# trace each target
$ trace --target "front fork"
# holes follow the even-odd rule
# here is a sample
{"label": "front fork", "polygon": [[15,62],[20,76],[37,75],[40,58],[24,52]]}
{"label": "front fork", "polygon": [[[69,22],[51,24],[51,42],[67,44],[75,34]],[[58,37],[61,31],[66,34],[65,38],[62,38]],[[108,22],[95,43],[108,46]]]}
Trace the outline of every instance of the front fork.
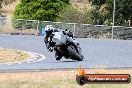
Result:
{"label": "front fork", "polygon": [[70,37],[69,37],[67,41],[67,44],[68,46],[71,42],[77,50],[78,55],[79,54],[81,50],[79,43]]}

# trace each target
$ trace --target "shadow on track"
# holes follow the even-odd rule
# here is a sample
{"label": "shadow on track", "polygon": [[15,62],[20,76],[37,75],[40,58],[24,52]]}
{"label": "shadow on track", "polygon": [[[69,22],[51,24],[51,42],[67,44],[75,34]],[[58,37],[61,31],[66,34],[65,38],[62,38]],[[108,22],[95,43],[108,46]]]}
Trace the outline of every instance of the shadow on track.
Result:
{"label": "shadow on track", "polygon": [[79,61],[73,60],[71,61],[60,61],[63,62],[81,62]]}
{"label": "shadow on track", "polygon": [[61,62],[65,63],[64,62],[66,63],[71,62],[69,63],[75,62],[79,62],[81,61],[72,60],[68,61],[70,60],[66,61],[56,61],[51,63],[63,63]]}

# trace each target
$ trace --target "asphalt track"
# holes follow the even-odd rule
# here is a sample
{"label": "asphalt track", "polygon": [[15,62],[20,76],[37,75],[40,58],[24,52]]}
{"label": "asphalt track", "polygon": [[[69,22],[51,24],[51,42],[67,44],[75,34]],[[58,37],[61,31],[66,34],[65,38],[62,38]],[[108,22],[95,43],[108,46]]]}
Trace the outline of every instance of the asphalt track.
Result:
{"label": "asphalt track", "polygon": [[82,52],[84,56],[84,60],[80,62],[68,59],[62,58],[61,61],[56,61],[54,57],[54,53],[52,52],[53,53],[48,52],[44,44],[43,40],[43,36],[37,36],[19,35],[6,35],[0,34],[0,47],[7,48],[22,50],[30,52],[33,52],[45,55],[46,58],[42,61],[34,62],[30,63],[14,64],[10,65],[0,64],[0,70],[28,70],[35,69],[33,70],[42,69],[67,69],[76,68],[81,65],[84,67],[82,68],[125,68],[132,67],[132,40],[118,40],[104,39],[100,39],[82,38],[77,38],[76,40],[79,42],[83,52]]}

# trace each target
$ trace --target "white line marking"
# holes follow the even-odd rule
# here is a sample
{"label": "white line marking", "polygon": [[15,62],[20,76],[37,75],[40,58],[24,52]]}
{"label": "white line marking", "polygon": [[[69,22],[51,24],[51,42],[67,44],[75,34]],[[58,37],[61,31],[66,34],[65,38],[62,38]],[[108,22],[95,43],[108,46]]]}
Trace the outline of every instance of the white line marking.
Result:
{"label": "white line marking", "polygon": [[[18,50],[19,51],[26,53],[31,55],[31,57],[25,60],[12,62],[2,63],[0,63],[0,65],[8,65],[17,64],[28,63],[41,61],[45,59],[46,57],[44,55],[33,52],[30,52]],[[40,57],[42,58],[39,58]]]}

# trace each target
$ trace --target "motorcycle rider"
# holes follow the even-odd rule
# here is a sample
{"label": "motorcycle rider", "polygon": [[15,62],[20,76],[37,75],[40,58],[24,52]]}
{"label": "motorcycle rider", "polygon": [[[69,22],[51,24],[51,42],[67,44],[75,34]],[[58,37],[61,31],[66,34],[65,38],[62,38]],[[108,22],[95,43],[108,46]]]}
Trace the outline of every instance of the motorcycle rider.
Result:
{"label": "motorcycle rider", "polygon": [[51,53],[53,51],[51,47],[52,45],[52,43],[51,36],[54,30],[53,26],[51,25],[46,25],[45,30],[46,34],[44,38],[44,40],[45,44],[47,48]]}
{"label": "motorcycle rider", "polygon": [[[55,45],[54,44],[52,41],[52,33],[59,30],[55,30],[53,26],[51,25],[46,25],[45,30],[46,34],[44,38],[44,40],[45,44],[47,48],[51,53],[53,50],[53,48],[51,48]],[[62,54],[58,49],[54,48],[55,54],[55,56],[56,60],[60,60],[61,59],[63,55]],[[63,34],[67,35],[73,39],[73,35],[71,31],[70,33],[70,31],[66,29],[67,30],[63,31]],[[75,44],[76,43],[73,43],[76,49],[78,50],[77,47],[77,45],[79,45],[79,43]],[[75,42],[71,40],[70,40],[70,42]]]}

